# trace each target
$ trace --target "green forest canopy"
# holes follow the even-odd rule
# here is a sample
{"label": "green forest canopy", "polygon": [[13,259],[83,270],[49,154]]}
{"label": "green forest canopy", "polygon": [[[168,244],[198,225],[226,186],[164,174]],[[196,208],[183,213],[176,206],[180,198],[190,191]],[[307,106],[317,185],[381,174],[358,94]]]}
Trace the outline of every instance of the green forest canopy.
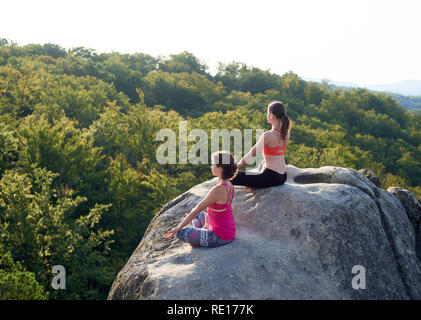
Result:
{"label": "green forest canopy", "polygon": [[[409,189],[421,200],[421,114],[411,113],[390,96],[361,89],[344,90],[331,88],[328,84],[305,82],[293,71],[280,75],[238,62],[220,63],[216,74],[211,76],[206,65],[190,53],[184,52],[166,57],[155,57],[145,54],[98,53],[92,49],[80,47],[67,50],[51,43],[20,46],[5,39],[0,39],[0,234],[0,263],[6,266],[0,274],[0,298],[48,299],[105,299],[114,278],[140,241],[150,221],[163,205],[195,185],[213,177],[207,164],[192,164],[160,165],[154,157],[160,143],[154,139],[161,128],[169,128],[178,134],[179,121],[188,121],[188,129],[201,128],[210,135],[211,128],[243,129],[269,128],[266,118],[266,107],[271,100],[283,100],[293,124],[285,162],[298,167],[342,166],[356,169],[369,168],[379,177],[383,188],[398,186]],[[67,290],[53,290],[50,286],[52,265],[66,266]]]}

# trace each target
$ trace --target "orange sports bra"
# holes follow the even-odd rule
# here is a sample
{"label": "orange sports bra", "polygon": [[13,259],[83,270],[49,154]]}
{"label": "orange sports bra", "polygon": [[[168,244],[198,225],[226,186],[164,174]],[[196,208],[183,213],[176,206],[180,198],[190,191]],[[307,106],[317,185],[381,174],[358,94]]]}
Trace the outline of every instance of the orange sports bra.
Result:
{"label": "orange sports bra", "polygon": [[[285,144],[281,147],[279,144],[277,147],[264,147],[263,152],[264,155],[277,156],[283,156],[286,148],[286,144],[284,139],[282,139],[284,143]],[[279,129],[275,128],[273,129],[281,133]]]}

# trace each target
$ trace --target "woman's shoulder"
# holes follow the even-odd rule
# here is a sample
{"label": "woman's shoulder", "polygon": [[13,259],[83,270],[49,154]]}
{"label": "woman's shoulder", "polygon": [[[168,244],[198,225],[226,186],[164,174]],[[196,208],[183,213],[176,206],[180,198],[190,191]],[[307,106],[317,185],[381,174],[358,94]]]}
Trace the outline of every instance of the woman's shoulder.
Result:
{"label": "woman's shoulder", "polygon": [[222,183],[218,183],[218,184],[214,186],[210,189],[210,193],[211,191],[217,194],[222,194],[222,193],[225,189],[225,188]]}
{"label": "woman's shoulder", "polygon": [[229,190],[234,187],[231,182],[225,183],[226,182],[223,182],[219,183],[210,189],[213,190],[214,190],[215,193],[219,195],[224,196],[226,195],[227,190]]}
{"label": "woman's shoulder", "polygon": [[270,130],[263,133],[262,136],[264,139],[264,141],[270,142],[277,141],[275,140],[279,139],[279,133],[277,131],[273,130]]}
{"label": "woman's shoulder", "polygon": [[[274,144],[278,143],[280,135],[280,133],[275,130],[271,130],[263,133],[262,136],[265,135],[264,138],[265,144]],[[281,136],[281,137],[287,144],[290,138],[290,131],[292,130],[288,130],[286,136],[287,137],[282,137],[282,133]]]}
{"label": "woman's shoulder", "polygon": [[[226,202],[227,192],[226,187],[221,183],[218,184],[210,189],[209,193],[213,193],[213,198],[217,201],[223,201],[225,202],[220,204],[223,204]],[[219,204],[220,203],[215,202],[215,204]]]}

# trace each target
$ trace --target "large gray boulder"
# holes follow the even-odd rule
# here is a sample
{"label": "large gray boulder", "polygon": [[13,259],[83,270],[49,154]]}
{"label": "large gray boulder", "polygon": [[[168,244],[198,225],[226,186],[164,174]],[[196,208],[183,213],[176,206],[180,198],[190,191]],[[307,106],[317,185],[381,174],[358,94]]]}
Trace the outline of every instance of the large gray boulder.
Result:
{"label": "large gray boulder", "polygon": [[365,175],[370,181],[374,183],[377,187],[381,187],[381,183],[377,176],[376,176],[372,170],[368,168],[365,168],[363,169],[358,170],[358,171]]}
{"label": "large gray boulder", "polygon": [[406,189],[399,187],[389,187],[386,191],[395,195],[399,199],[406,211],[410,220],[415,228],[418,229],[421,219],[421,204],[418,200],[413,193]]}
{"label": "large gray boulder", "polygon": [[[288,178],[285,185],[250,191],[241,186],[235,186],[235,197],[232,205],[237,227],[236,240],[224,246],[215,248],[194,248],[176,238],[168,240],[161,237],[167,230],[177,225],[183,218],[207,193],[209,189],[217,183],[216,178],[197,185],[165,205],[151,222],[141,242],[115,280],[109,293],[108,299],[421,299],[421,264],[416,255],[414,228],[402,204],[397,197],[376,186],[361,173],[354,169],[329,166],[303,169],[287,165]],[[359,288],[355,289],[355,283],[359,283]]]}

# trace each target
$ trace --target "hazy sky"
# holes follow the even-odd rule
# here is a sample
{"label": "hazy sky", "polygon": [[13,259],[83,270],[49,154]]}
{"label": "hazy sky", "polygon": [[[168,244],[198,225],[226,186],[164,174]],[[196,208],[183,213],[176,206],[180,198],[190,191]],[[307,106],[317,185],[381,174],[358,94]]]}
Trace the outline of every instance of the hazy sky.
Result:
{"label": "hazy sky", "polygon": [[351,0],[307,0],[258,0],[157,0],[145,1],[139,0],[99,1],[95,0],[51,1],[42,0],[34,1],[11,0],[1,3],[0,37],[9,39],[21,45],[32,43],[44,44],[49,42],[57,44],[67,49],[79,46],[96,49],[98,53],[116,51],[123,53],[143,52],[155,56],[173,54],[188,50],[214,70],[219,62],[241,62],[280,74],[292,70],[301,77],[326,78],[337,81],[353,82],[362,85],[391,83],[406,80],[421,80],[421,0]]}

